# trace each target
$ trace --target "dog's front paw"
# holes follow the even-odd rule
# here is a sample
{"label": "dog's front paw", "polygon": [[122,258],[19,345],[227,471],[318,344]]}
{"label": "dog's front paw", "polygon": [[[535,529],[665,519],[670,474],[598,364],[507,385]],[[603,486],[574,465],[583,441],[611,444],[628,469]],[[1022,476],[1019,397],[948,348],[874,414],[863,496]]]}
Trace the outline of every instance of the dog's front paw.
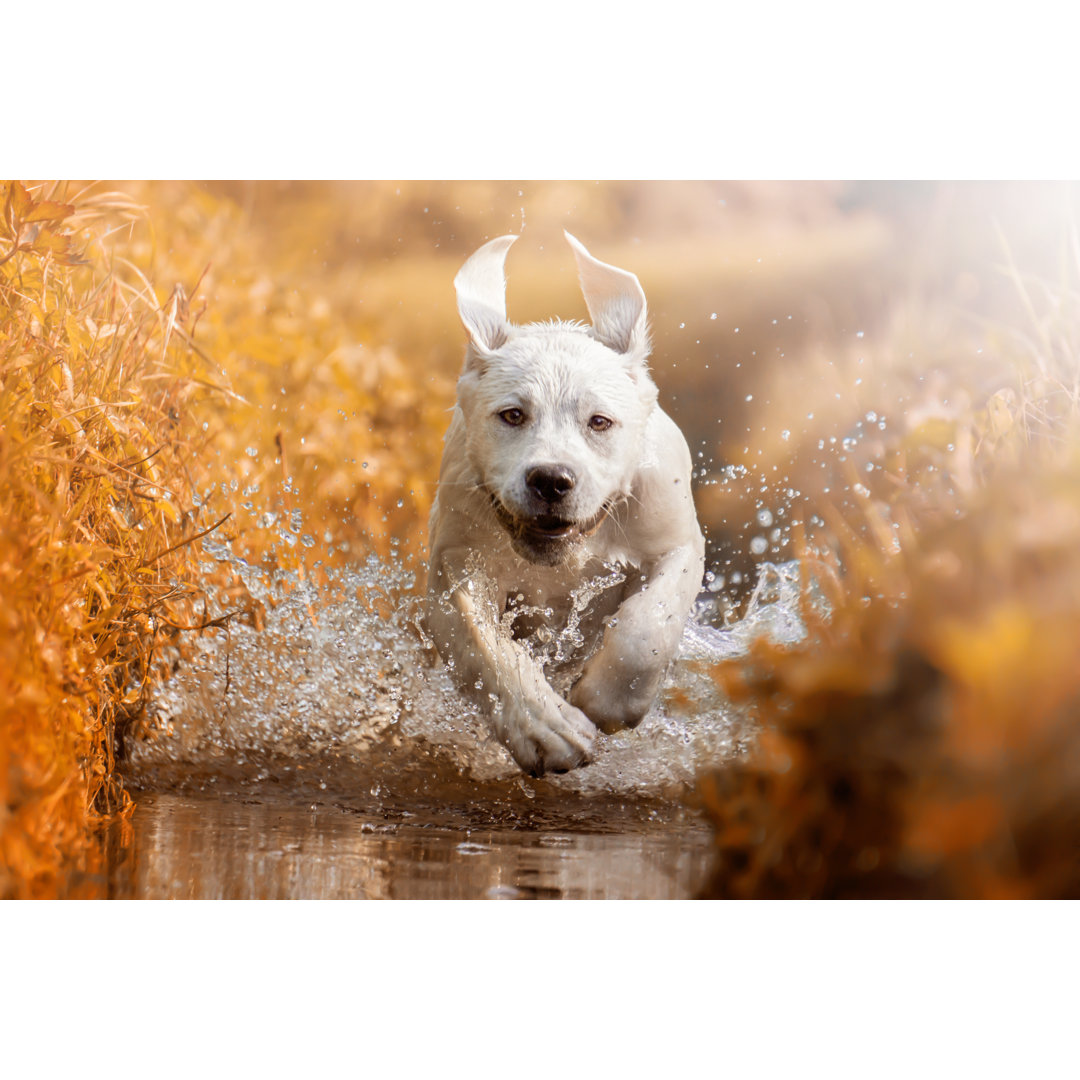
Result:
{"label": "dog's front paw", "polygon": [[578,709],[552,693],[551,700],[525,701],[513,700],[505,701],[498,722],[500,737],[522,769],[535,776],[541,776],[546,772],[564,772],[589,762],[593,757],[597,733],[596,726]]}
{"label": "dog's front paw", "polygon": [[636,727],[648,712],[652,705],[659,687],[660,673],[640,673],[634,676],[614,678],[612,672],[602,665],[589,666],[568,695],[570,702],[584,713],[603,732],[611,734],[623,729]]}

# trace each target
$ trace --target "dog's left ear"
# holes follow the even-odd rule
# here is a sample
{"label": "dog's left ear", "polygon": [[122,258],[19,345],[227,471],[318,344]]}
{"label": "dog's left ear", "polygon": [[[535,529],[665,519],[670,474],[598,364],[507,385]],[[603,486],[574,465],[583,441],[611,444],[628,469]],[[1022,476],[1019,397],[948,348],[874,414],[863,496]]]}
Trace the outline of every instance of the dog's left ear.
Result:
{"label": "dog's left ear", "polygon": [[575,255],[581,287],[597,338],[614,351],[624,354],[631,362],[644,363],[649,353],[646,302],[645,294],[636,276],[632,273],[604,263],[594,258],[576,238],[564,229],[564,234]]}

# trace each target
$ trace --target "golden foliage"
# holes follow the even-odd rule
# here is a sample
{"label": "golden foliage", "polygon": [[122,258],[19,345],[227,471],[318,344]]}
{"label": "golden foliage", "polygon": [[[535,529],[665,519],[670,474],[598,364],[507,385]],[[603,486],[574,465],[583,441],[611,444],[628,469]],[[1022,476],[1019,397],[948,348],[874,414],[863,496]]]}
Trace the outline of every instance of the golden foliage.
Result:
{"label": "golden foliage", "polygon": [[118,747],[153,687],[162,637],[224,628],[228,619],[207,619],[194,604],[197,594],[213,589],[236,612],[259,621],[258,606],[224,565],[208,577],[199,570],[203,535],[231,541],[236,554],[305,572],[301,554],[327,561],[397,545],[415,554],[430,504],[452,382],[434,373],[419,381],[392,351],[376,344],[368,324],[321,266],[294,265],[292,249],[275,247],[230,194],[187,183],[123,185],[110,193],[68,184],[29,187],[15,182],[3,186],[0,231],[0,591],[0,895],[52,895],[74,887],[65,870],[87,864],[86,825],[133,807],[115,770]]}
{"label": "golden foliage", "polygon": [[0,192],[0,508],[0,894],[50,894],[65,856],[78,846],[87,816],[127,813],[132,802],[114,772],[117,724],[142,703],[155,645],[187,611],[183,581],[186,536],[197,530],[190,500],[191,427],[184,421],[193,359],[182,340],[183,320],[165,313],[143,283],[118,274],[103,241],[108,229],[138,213],[127,198],[63,185],[32,189],[13,181]]}
{"label": "golden foliage", "polygon": [[734,699],[755,701],[765,727],[751,759],[705,777],[701,790],[716,831],[717,866],[707,894],[718,897],[1072,897],[1080,894],[1080,670],[1075,661],[1080,635],[1080,434],[1076,422],[1076,397],[1063,382],[1077,355],[1065,349],[1058,364],[1034,363],[1029,347],[1013,355],[1008,387],[952,417],[898,431],[882,449],[881,469],[857,499],[826,505],[834,573],[816,572],[831,609],[825,618],[807,603],[808,639],[792,649],[759,641],[747,659],[720,666],[715,676]]}
{"label": "golden foliage", "polygon": [[[319,260],[305,262],[295,257],[306,245],[283,241],[263,218],[256,222],[229,194],[214,194],[197,185],[153,183],[131,188],[134,195],[149,207],[149,223],[168,228],[167,243],[157,240],[154,227],[133,238],[133,258],[158,280],[183,282],[186,307],[200,314],[191,344],[210,361],[215,386],[204,386],[193,402],[194,417],[214,433],[213,450],[202,463],[207,482],[217,484],[212,503],[236,514],[231,524],[240,541],[236,550],[262,556],[266,533],[255,526],[268,513],[283,515],[283,534],[312,538],[315,558],[333,559],[343,542],[354,557],[358,546],[385,552],[393,536],[415,552],[429,508],[453,382],[433,373],[421,378],[371,332],[371,318]],[[295,566],[286,538],[274,557]],[[302,529],[287,529],[293,511],[300,511]],[[288,206],[294,195],[286,190],[280,200]]]}

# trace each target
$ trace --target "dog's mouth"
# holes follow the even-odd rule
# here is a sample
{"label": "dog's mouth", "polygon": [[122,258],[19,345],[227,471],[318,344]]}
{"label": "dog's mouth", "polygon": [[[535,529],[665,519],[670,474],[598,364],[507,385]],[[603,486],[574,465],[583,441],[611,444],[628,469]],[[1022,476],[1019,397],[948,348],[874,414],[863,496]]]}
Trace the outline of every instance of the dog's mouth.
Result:
{"label": "dog's mouth", "polygon": [[597,514],[585,521],[581,521],[545,514],[526,519],[520,518],[511,513],[494,493],[488,491],[490,501],[498,520],[514,541],[527,547],[547,552],[579,538],[588,537],[595,533],[609,514],[610,507],[606,502]]}

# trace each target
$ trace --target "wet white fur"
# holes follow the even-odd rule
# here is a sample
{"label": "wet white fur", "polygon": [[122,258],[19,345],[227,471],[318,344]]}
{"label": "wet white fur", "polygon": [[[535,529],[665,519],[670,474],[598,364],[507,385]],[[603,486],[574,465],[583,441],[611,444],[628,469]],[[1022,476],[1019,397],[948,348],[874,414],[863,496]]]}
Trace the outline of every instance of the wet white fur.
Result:
{"label": "wet white fur", "polygon": [[[494,239],[472,255],[455,278],[459,311],[469,339],[432,514],[427,626],[440,653],[463,688],[474,691],[491,714],[496,733],[522,767],[535,773],[572,768],[591,759],[597,728],[609,732],[638,723],[652,705],[664,670],[674,655],[702,578],[704,545],[691,496],[691,459],[683,434],[657,404],[657,390],[645,366],[649,348],[644,294],[636,276],[595,259],[569,233],[592,326],[560,322],[514,326],[506,320],[504,261],[514,235]],[[509,597],[552,612],[551,627],[558,631],[570,613],[573,589],[613,564],[625,567],[626,581],[597,598],[583,623],[585,661],[565,700],[554,690],[538,662],[499,623]],[[570,469],[577,479],[559,514],[585,524],[611,506],[598,530],[565,543],[565,556],[555,565],[543,565],[519,554],[493,508],[493,496],[513,518],[527,519],[531,508],[525,477],[532,467],[556,464]],[[527,421],[514,427],[499,416],[509,409],[521,409]],[[589,422],[596,414],[614,421],[608,431],[594,431]]]}

